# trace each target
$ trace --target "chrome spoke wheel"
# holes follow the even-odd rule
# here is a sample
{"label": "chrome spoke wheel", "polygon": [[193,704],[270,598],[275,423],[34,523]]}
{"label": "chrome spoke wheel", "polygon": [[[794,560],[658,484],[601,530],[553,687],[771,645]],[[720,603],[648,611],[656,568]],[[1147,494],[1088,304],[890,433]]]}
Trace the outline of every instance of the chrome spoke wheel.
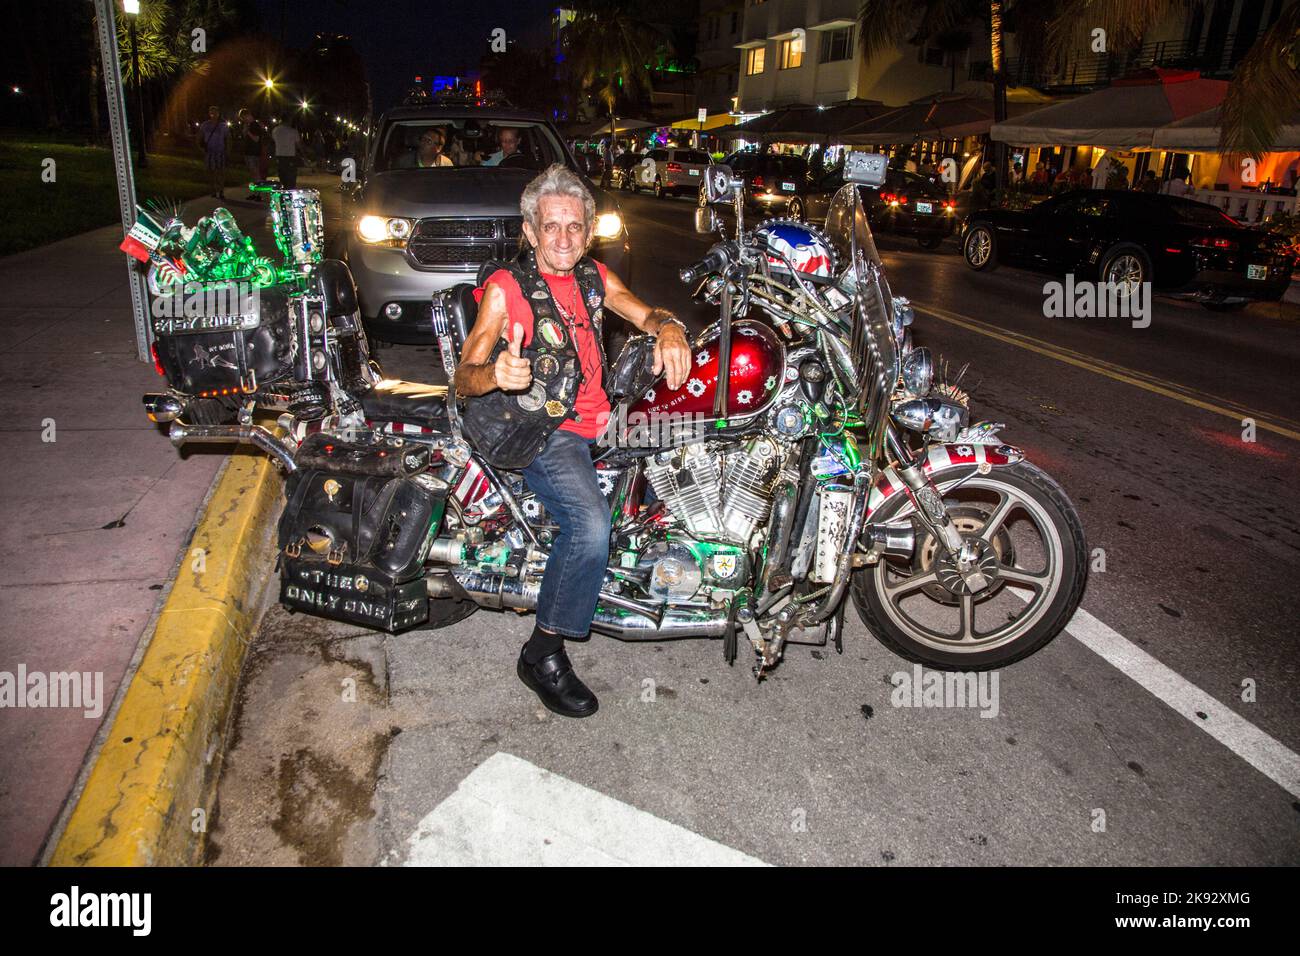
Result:
{"label": "chrome spoke wheel", "polygon": [[991,237],[986,230],[979,228],[971,233],[966,242],[966,258],[971,265],[978,267],[987,263],[990,255],[992,246]]}
{"label": "chrome spoke wheel", "polygon": [[1105,280],[1119,287],[1122,294],[1127,297],[1136,294],[1144,278],[1145,269],[1141,260],[1134,254],[1125,253],[1115,257],[1107,266]]}

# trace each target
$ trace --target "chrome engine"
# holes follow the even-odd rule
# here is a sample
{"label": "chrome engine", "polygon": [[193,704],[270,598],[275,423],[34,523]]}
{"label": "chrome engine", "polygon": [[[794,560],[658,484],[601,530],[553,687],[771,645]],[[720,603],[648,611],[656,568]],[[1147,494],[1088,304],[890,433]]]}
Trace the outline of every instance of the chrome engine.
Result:
{"label": "chrome engine", "polygon": [[759,437],[725,451],[704,441],[657,453],[645,467],[645,475],[655,493],[688,533],[700,539],[732,542],[747,546],[755,531],[767,521],[772,505],[771,490],[784,454],[783,448],[770,438]]}

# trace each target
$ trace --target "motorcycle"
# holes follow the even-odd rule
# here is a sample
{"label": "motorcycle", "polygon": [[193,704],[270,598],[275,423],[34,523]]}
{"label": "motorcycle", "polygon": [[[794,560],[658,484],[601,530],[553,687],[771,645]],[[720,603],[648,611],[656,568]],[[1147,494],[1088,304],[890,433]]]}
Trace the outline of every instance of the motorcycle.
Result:
{"label": "motorcycle", "polygon": [[[1059,484],[998,437],[1001,424],[969,421],[969,397],[958,382],[940,381],[931,351],[913,342],[911,305],[891,292],[858,192],[884,184],[885,156],[851,152],[824,229],[773,218],[746,229],[741,182],[726,166],[709,167],[696,214],[696,231],[720,238],[703,259],[679,277],[719,310],[718,320],[693,338],[691,374],[677,390],[652,375],[653,338],[632,335],[610,371],[611,427],[592,451],[596,473],[611,508],[611,552],[591,630],[625,640],[717,638],[730,665],[748,643],[759,680],[777,666],[791,643],[841,647],[848,601],[875,637],[901,657],[939,669],[982,670],[1010,664],[1042,648],[1063,629],[1078,605],[1088,576],[1080,517]],[[280,600],[287,608],[387,631],[448,626],[483,608],[533,611],[556,528],[519,474],[494,468],[464,439],[453,371],[476,310],[469,283],[433,297],[430,311],[451,389],[385,379],[369,353],[345,265],[301,254],[292,221],[284,241],[299,269],[291,283],[264,291],[258,316],[159,333],[168,391],[144,397],[151,419],[168,423],[173,443],[244,440],[267,452],[286,472],[286,504],[278,525]],[[218,384],[211,363],[197,374],[185,356],[220,345],[231,385]],[[734,233],[723,232],[718,212],[727,207],[735,217]],[[255,418],[279,412],[275,430]],[[214,397],[228,418],[211,418]]]}

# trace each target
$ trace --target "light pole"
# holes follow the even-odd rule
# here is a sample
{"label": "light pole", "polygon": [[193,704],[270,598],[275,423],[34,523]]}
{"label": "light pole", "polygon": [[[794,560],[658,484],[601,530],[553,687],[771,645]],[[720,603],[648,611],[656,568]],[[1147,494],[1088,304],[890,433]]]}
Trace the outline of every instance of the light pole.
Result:
{"label": "light pole", "polygon": [[140,168],[147,168],[147,161],[145,131],[145,120],[138,59],[137,21],[140,10],[140,0],[123,0],[123,12],[129,16],[133,80],[138,120],[137,128],[138,164]]}

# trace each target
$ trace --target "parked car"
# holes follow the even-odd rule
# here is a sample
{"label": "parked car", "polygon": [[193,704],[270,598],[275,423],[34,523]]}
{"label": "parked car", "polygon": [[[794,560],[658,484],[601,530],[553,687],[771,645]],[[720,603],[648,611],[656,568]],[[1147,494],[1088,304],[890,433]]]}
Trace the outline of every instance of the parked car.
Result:
{"label": "parked car", "polygon": [[713,162],[708,153],[696,149],[663,147],[651,150],[634,171],[633,192],[643,188],[650,188],[657,198],[684,193],[695,195],[698,191],[705,169]]}
{"label": "parked car", "polygon": [[645,159],[645,154],[628,150],[616,158],[613,163],[611,169],[610,188],[626,191],[637,191],[637,186],[635,179],[638,165]]}
{"label": "parked car", "polygon": [[[560,161],[580,175],[597,201],[596,235],[591,253],[629,282],[629,237],[616,198],[595,186],[587,176],[585,165],[566,148],[558,132],[543,115],[506,107],[451,104],[400,107],[387,112],[380,120],[358,187],[348,190],[345,209],[352,218],[341,247],[330,251],[346,259],[356,282],[361,311],[368,333],[379,340],[411,344],[433,343],[429,304],[433,293],[472,279],[484,261],[512,258],[522,242],[520,199],[525,185],[550,164]],[[441,128],[447,138],[446,155],[460,157],[466,165],[413,168],[419,137],[431,127]],[[509,127],[519,132],[519,149],[495,166],[482,165],[498,147],[499,130]]]}
{"label": "parked car", "polygon": [[807,161],[798,156],[742,151],[730,155],[724,161],[745,183],[744,200],[747,213],[763,217],[784,216],[799,218],[803,214],[799,200],[809,193],[813,184],[808,175],[809,169]]}
{"label": "parked car", "polygon": [[[887,174],[886,183],[879,189],[860,187],[859,191],[873,231],[877,233],[890,233],[915,238],[922,248],[935,249],[954,231],[957,223],[955,206],[943,184],[918,174],[892,168]],[[809,180],[806,186],[789,199],[785,213],[788,217],[816,222],[824,221],[832,199],[844,182],[840,171],[837,167]]]}
{"label": "parked car", "polygon": [[1026,211],[991,209],[971,213],[963,228],[962,253],[971,269],[988,270],[1003,262],[1063,274],[1088,275],[1104,281],[1130,283],[1149,282],[1162,293],[1193,298],[1212,309],[1239,309],[1253,300],[1276,301],[1282,297],[1290,281],[1292,265],[1281,237],[1239,224],[1214,206],[1179,197],[1115,190],[1078,190],[1046,200]]}

